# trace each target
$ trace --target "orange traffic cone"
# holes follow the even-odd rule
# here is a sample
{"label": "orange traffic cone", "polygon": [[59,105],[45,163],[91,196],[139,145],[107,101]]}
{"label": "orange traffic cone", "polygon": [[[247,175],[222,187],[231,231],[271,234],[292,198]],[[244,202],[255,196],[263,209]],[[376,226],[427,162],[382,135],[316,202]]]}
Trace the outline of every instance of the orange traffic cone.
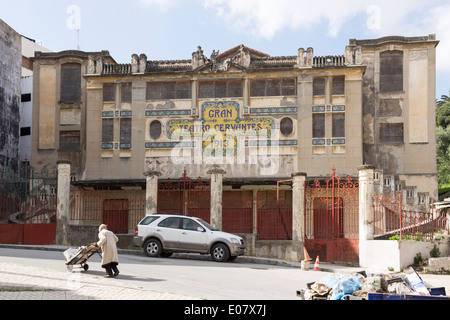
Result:
{"label": "orange traffic cone", "polygon": [[319,256],[317,256],[316,261],[314,266],[313,271],[320,271],[319,266]]}
{"label": "orange traffic cone", "polygon": [[305,258],[304,261],[312,261],[312,260],[309,255],[305,247],[304,248],[304,254]]}

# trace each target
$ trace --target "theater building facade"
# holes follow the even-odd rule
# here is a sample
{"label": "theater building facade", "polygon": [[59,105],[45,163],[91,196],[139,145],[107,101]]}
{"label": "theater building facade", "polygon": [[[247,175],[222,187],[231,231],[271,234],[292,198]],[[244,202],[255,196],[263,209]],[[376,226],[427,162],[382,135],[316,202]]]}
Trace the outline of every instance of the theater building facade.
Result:
{"label": "theater building facade", "polygon": [[[293,211],[293,173],[303,172],[308,186],[325,187],[330,178],[350,185],[356,195],[358,188],[358,167],[366,163],[375,166],[375,186],[380,193],[393,191],[404,192],[404,200],[411,205],[428,205],[430,199],[437,199],[436,152],[434,110],[435,97],[436,39],[432,35],[423,37],[390,37],[368,40],[350,40],[340,56],[315,56],[313,48],[301,49],[292,55],[274,57],[242,45],[221,53],[214,51],[208,57],[199,46],[187,60],[154,61],[143,55],[132,54],[131,63],[117,63],[107,51],[96,52],[66,51],[55,53],[35,53],[34,64],[33,152],[31,158],[33,167],[55,169],[58,161],[69,161],[71,165],[72,195],[70,218],[72,225],[95,226],[105,221],[118,234],[133,234],[137,223],[145,214],[161,212],[198,216],[225,231],[242,234],[247,237],[250,254],[280,257],[271,250],[290,251],[298,238],[319,237],[320,221],[311,216],[299,231]],[[339,198],[338,237],[352,239],[358,237],[355,209],[359,202]],[[311,214],[330,211],[326,205],[305,199],[306,206],[311,206]]]}

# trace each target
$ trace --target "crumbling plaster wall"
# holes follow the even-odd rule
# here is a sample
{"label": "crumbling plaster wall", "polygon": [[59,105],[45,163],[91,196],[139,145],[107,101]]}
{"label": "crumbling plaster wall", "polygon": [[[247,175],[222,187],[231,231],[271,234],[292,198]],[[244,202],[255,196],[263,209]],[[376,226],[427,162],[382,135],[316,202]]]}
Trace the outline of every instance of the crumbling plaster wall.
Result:
{"label": "crumbling plaster wall", "polygon": [[[363,82],[363,123],[364,163],[369,163],[375,165],[377,169],[381,169],[387,175],[403,175],[403,181],[408,176],[415,177],[415,186],[430,194],[434,199],[437,193],[437,173],[435,157],[436,152],[435,131],[434,121],[435,117],[434,103],[435,97],[435,66],[436,62],[435,43],[409,43],[410,39],[403,42],[363,47],[364,63],[367,67]],[[381,92],[381,55],[387,52],[403,52],[403,91]],[[383,126],[398,126],[392,137],[381,132]],[[403,135],[402,141],[396,141],[398,133]]]}
{"label": "crumbling plaster wall", "polygon": [[4,22],[0,19],[0,115],[0,169],[9,167],[16,171],[18,167],[18,153],[20,112],[21,90],[21,69],[22,65],[21,44],[21,36]]}

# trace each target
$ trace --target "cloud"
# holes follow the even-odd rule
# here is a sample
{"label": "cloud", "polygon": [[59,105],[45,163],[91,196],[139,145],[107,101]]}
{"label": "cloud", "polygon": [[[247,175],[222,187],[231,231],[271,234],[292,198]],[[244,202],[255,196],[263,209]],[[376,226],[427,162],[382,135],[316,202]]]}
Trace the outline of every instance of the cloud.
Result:
{"label": "cloud", "polygon": [[178,4],[178,1],[176,0],[140,0],[140,3],[144,5],[145,6],[154,6],[158,8],[162,11],[167,11],[170,9],[174,7]]}
{"label": "cloud", "polygon": [[450,5],[445,5],[432,8],[427,12],[423,21],[423,25],[426,30],[430,33],[436,34],[437,38],[440,42],[437,48],[437,68],[438,72],[450,72],[450,61],[448,58],[448,52],[450,52],[450,21],[448,18],[450,15]]}
{"label": "cloud", "polygon": [[416,0],[380,0],[376,1],[372,0],[324,0],[316,2],[293,0],[203,0],[204,8],[214,10],[217,17],[224,20],[225,25],[237,32],[271,40],[280,32],[286,29],[309,31],[325,22],[328,26],[327,36],[333,38],[337,37],[346,23],[355,18],[366,19],[366,32],[375,36],[381,35],[404,34],[408,32],[414,24],[415,19],[411,19],[411,15],[424,15],[424,8],[429,7],[433,4],[443,2],[442,0],[432,0],[428,1]]}

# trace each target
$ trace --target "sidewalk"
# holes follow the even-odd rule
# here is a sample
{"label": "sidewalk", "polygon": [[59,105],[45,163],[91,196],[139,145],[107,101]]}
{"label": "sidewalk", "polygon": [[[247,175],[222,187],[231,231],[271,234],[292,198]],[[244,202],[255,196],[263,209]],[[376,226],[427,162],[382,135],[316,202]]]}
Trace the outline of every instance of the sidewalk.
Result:
{"label": "sidewalk", "polygon": [[41,268],[4,263],[0,263],[0,300],[198,300],[198,298],[166,293],[150,291],[128,285],[115,278],[105,278],[101,276],[88,276],[76,271],[71,273],[67,272],[58,272]]}
{"label": "sidewalk", "polygon": [[[3,300],[201,300],[199,298],[167,293],[145,290],[139,287],[132,286],[120,281],[120,278],[105,278],[101,276],[84,275],[77,267],[72,273],[66,272],[59,272],[43,268],[13,264],[5,263],[0,263],[0,301]],[[42,246],[0,245],[3,248],[10,248],[55,251],[63,251],[67,249],[66,247],[54,246]],[[130,252],[122,252],[119,249],[119,253],[125,254]]]}
{"label": "sidewalk", "polygon": [[[5,263],[0,263],[0,300],[200,300],[200,298],[168,293],[145,290],[139,287],[132,286],[120,281],[120,278],[105,278],[101,276],[86,275],[79,271],[70,272],[59,272],[42,268]],[[431,287],[445,287],[450,296],[450,275],[420,274],[424,282]],[[250,257],[238,257],[239,261],[247,263],[253,263],[300,268],[300,263]],[[320,268],[321,272],[342,273],[351,273],[363,270],[363,268],[321,263]],[[50,246],[41,247],[37,246],[0,245],[3,248],[14,248],[38,250],[65,251],[66,247]],[[119,250],[119,254],[141,254],[140,252],[132,250]],[[365,271],[377,272],[375,270],[365,270]]]}

